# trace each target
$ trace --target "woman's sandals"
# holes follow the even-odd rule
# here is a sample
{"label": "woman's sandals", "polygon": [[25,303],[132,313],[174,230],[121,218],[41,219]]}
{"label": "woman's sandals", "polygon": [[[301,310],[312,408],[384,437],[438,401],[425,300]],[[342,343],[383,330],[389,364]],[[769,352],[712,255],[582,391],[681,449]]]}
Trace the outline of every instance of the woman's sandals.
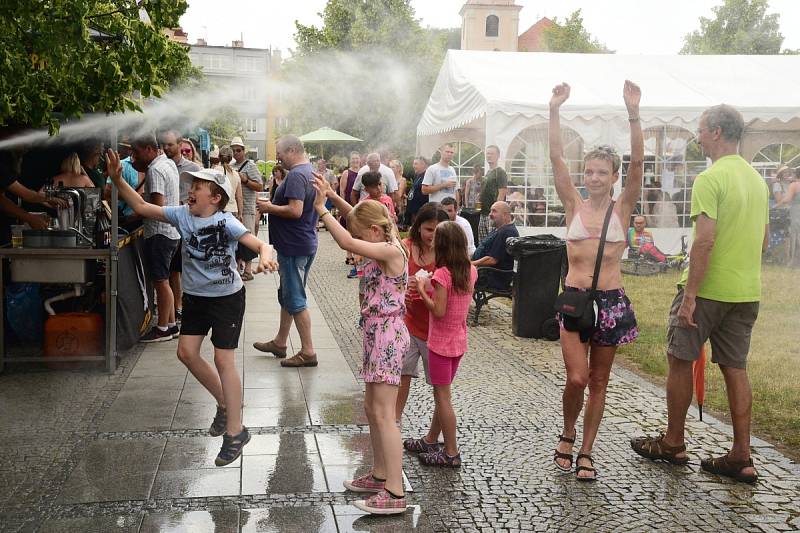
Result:
{"label": "woman's sandals", "polygon": [[[559,470],[563,472],[571,472],[573,463],[573,456],[571,453],[567,453],[559,452],[556,447],[554,454],[554,462]],[[563,435],[559,435],[559,442],[565,442],[574,445],[575,441],[575,438],[570,438]],[[562,466],[558,461],[559,459],[569,460],[569,466],[567,467]]]}
{"label": "woman's sandals", "polygon": [[[587,454],[579,453],[576,460],[576,464],[577,465],[575,469],[576,475],[577,480],[587,482],[596,481],[597,477],[597,472],[593,465],[593,460],[591,456]],[[581,459],[587,459],[591,466],[586,466],[577,464]],[[590,472],[593,474],[590,476],[579,476],[582,471]]]}

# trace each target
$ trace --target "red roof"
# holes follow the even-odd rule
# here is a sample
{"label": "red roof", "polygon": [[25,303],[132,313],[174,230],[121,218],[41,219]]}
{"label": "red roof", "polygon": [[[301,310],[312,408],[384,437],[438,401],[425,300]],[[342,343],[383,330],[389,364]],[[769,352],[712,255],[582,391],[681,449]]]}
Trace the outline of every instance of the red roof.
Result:
{"label": "red roof", "polygon": [[518,37],[518,51],[523,52],[537,52],[544,51],[543,33],[546,28],[553,26],[553,21],[545,17],[543,17]]}

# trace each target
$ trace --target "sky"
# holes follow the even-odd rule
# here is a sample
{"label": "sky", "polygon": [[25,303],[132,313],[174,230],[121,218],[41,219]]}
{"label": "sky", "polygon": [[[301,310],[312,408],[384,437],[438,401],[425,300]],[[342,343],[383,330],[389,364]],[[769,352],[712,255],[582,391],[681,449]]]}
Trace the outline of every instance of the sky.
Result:
{"label": "sky", "polygon": [[[711,17],[713,6],[722,4],[722,0],[517,0],[517,4],[523,6],[520,15],[520,34],[542,16],[563,18],[581,8],[585,26],[595,38],[620,54],[677,54],[682,46],[684,36],[699,27],[699,16]],[[318,15],[324,8],[326,0],[201,0],[189,0],[189,6],[181,21],[182,28],[189,34],[189,42],[193,43],[199,38],[205,38],[209,45],[230,45],[231,41],[243,37],[245,46],[260,48],[278,48],[286,54],[294,47],[295,19],[306,25],[321,25],[321,19]],[[440,28],[461,27],[459,11],[465,0],[411,0],[422,25]],[[769,13],[779,13],[785,48],[800,49],[800,29],[791,25],[792,21],[800,21],[800,0],[771,0]]]}

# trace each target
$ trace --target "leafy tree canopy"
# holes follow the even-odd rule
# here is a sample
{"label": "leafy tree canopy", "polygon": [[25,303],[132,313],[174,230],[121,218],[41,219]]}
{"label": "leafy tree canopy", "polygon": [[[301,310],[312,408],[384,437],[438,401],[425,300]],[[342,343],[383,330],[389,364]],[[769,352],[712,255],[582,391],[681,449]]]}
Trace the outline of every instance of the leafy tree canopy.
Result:
{"label": "leafy tree canopy", "polygon": [[186,48],[162,36],[161,29],[178,26],[179,17],[187,8],[187,0],[142,0],[139,4],[147,12],[143,17],[135,0],[4,0],[0,5],[0,19],[3,29],[0,33],[0,65],[3,73],[0,79],[0,126],[49,127],[51,134],[57,131],[60,120],[79,116],[86,112],[102,112],[107,113],[139,109],[140,99],[159,96],[174,82],[196,72],[191,66]]}
{"label": "leafy tree canopy", "polygon": [[543,33],[545,49],[549,52],[580,53],[614,53],[594,37],[584,28],[580,8],[562,22],[555,18],[551,27],[545,28]]}
{"label": "leafy tree canopy", "polygon": [[295,37],[298,47],[284,71],[285,85],[282,92],[289,100],[291,127],[294,133],[304,133],[325,125],[368,141],[368,146],[394,149],[405,155],[413,152],[417,122],[426,103],[442,61],[449,33],[421,28],[409,0],[329,0],[320,16],[323,22],[321,27],[296,24],[297,30]]}
{"label": "leafy tree canopy", "polygon": [[699,29],[685,36],[681,54],[778,54],[784,39],[779,30],[779,14],[766,14],[769,7],[767,0],[725,0],[723,4],[713,8],[714,18],[701,17]]}

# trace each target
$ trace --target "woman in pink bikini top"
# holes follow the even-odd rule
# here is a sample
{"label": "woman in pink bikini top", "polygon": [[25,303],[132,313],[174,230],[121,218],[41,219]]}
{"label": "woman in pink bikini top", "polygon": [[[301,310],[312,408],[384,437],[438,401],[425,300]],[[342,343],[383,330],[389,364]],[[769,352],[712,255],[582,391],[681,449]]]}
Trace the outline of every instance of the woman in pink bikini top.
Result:
{"label": "woman in pink bikini top", "polygon": [[[608,228],[595,296],[597,323],[588,334],[588,342],[581,342],[581,332],[561,330],[561,345],[567,376],[563,399],[563,427],[554,458],[557,468],[570,472],[573,464],[572,449],[576,435],[575,425],[582,409],[585,390],[590,383],[580,450],[577,458],[575,471],[578,481],[590,481],[597,478],[591,454],[602,416],[609,375],[617,347],[633,341],[638,335],[635,316],[630,302],[622,289],[620,262],[626,246],[626,232],[632,212],[639,200],[642,186],[644,147],[639,114],[640,88],[627,80],[623,91],[631,132],[631,160],[624,189],[614,206]],[[611,147],[601,146],[589,152],[584,159],[584,186],[589,196],[585,201],[572,182],[567,164],[564,159],[560,127],[560,107],[569,97],[570,87],[565,83],[554,87],[550,103],[549,143],[556,191],[565,209],[567,225],[567,248],[569,271],[566,281],[566,291],[586,291],[591,290],[600,236],[605,216],[612,201],[613,187],[619,178],[620,158]]]}

